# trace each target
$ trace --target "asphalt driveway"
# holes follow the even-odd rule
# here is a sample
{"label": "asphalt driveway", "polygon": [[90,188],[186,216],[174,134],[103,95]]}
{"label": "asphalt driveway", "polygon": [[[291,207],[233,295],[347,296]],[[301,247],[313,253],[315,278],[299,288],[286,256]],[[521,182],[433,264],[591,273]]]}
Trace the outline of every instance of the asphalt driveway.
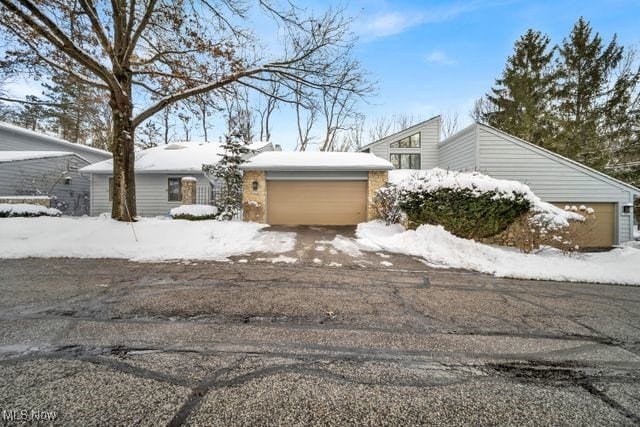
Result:
{"label": "asphalt driveway", "polygon": [[469,272],[431,269],[411,258],[368,253],[356,258],[330,252],[335,233],[317,228],[306,233],[291,256],[296,263],[272,262],[273,255],[261,254],[224,263],[133,263],[119,260],[37,259],[0,260],[0,407],[5,424],[18,425],[20,415],[48,417],[57,425],[106,424],[171,425],[502,424],[534,424],[632,425],[640,422],[640,288],[501,279]]}

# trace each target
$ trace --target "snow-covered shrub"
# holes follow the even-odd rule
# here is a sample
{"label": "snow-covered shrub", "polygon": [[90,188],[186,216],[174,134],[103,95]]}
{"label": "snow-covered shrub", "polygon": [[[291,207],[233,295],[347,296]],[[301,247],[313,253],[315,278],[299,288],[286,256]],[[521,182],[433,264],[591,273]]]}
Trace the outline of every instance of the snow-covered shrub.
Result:
{"label": "snow-covered shrub", "polygon": [[[575,242],[578,233],[588,232],[588,228],[592,225],[592,221],[595,217],[593,209],[585,206],[567,206],[564,210],[545,202],[540,202],[532,211],[521,217],[499,235],[495,237],[494,241],[505,245],[517,247],[521,252],[528,253],[536,252],[547,247],[555,247],[566,253],[579,249]],[[571,223],[581,223],[580,229],[571,226]]]}
{"label": "snow-covered shrub", "polygon": [[34,204],[20,203],[12,204],[4,203],[0,203],[0,218],[15,217],[32,217],[47,216],[58,217],[63,214],[57,209]]}
{"label": "snow-covered shrub", "polygon": [[174,219],[197,220],[205,220],[218,219],[218,208],[210,205],[183,205],[170,209],[170,216]]}
{"label": "snow-covered shrub", "polygon": [[440,169],[431,169],[411,176],[398,184],[397,188],[400,208],[406,213],[411,227],[416,227],[423,224],[440,225],[453,234],[462,238],[475,239],[490,237],[502,232],[522,215],[530,211],[532,205],[529,194],[533,195],[527,186],[514,181],[497,180],[476,172],[470,173],[452,172]]}
{"label": "snow-covered shrub", "polygon": [[374,206],[377,218],[383,220],[387,225],[399,223],[402,220],[403,214],[399,201],[399,194],[396,188],[393,184],[387,184],[376,191],[374,198]]}
{"label": "snow-covered shrub", "polygon": [[256,222],[263,218],[264,210],[262,204],[256,201],[252,200],[248,200],[243,203],[243,216],[245,220]]}

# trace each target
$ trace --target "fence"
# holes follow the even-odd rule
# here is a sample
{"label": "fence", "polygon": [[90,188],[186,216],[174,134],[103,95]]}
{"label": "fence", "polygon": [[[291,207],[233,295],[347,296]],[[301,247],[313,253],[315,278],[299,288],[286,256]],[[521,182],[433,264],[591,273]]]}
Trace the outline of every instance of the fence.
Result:
{"label": "fence", "polygon": [[[217,183],[212,185],[205,185],[197,186],[196,191],[196,204],[200,204],[211,205],[219,207],[224,204],[223,199],[225,199],[226,192],[223,186]],[[238,209],[233,219],[240,219],[242,216],[241,206],[238,206]],[[238,200],[242,200],[242,192],[240,191],[236,196]]]}

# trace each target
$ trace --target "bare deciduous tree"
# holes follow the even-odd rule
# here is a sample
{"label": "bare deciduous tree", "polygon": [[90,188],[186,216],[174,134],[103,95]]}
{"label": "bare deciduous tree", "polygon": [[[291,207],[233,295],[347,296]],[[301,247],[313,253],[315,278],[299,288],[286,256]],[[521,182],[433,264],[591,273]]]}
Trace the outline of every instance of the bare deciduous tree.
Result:
{"label": "bare deciduous tree", "polygon": [[[3,59],[16,72],[35,75],[54,70],[78,81],[107,92],[112,113],[112,141],[114,188],[112,218],[130,222],[136,217],[134,161],[134,135],[136,128],[162,110],[184,100],[213,91],[220,91],[234,84],[264,92],[264,86],[274,79],[292,82],[314,90],[324,89],[339,76],[332,63],[352,46],[343,11],[330,9],[321,15],[302,16],[301,9],[292,6],[282,10],[267,0],[260,0],[256,8],[275,20],[280,27],[285,45],[281,50],[267,56],[267,50],[254,49],[257,45],[256,38],[245,28],[251,11],[249,4],[241,0],[195,0],[175,2],[168,0],[78,0],[78,9],[70,2],[45,0],[0,0],[0,23],[15,44]],[[69,29],[67,24],[73,16],[74,28]]]}
{"label": "bare deciduous tree", "polygon": [[459,116],[457,112],[453,113],[441,114],[441,133],[442,139],[446,139],[456,133],[459,129]]}

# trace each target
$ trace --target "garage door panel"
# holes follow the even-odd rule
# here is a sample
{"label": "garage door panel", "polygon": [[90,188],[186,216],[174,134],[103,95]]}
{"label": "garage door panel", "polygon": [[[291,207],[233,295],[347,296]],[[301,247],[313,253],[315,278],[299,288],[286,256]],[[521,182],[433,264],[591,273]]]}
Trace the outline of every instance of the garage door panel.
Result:
{"label": "garage door panel", "polygon": [[366,209],[367,181],[268,181],[267,188],[267,219],[269,224],[302,225],[348,225],[360,223],[366,220]]}
{"label": "garage door panel", "polygon": [[573,231],[576,238],[573,242],[583,248],[606,248],[615,245],[615,232],[616,214],[615,203],[609,203],[571,202],[554,202],[553,204],[563,209],[567,206],[574,206],[579,207],[582,205],[593,208],[595,212],[595,218],[584,223],[575,222],[571,224]]}

